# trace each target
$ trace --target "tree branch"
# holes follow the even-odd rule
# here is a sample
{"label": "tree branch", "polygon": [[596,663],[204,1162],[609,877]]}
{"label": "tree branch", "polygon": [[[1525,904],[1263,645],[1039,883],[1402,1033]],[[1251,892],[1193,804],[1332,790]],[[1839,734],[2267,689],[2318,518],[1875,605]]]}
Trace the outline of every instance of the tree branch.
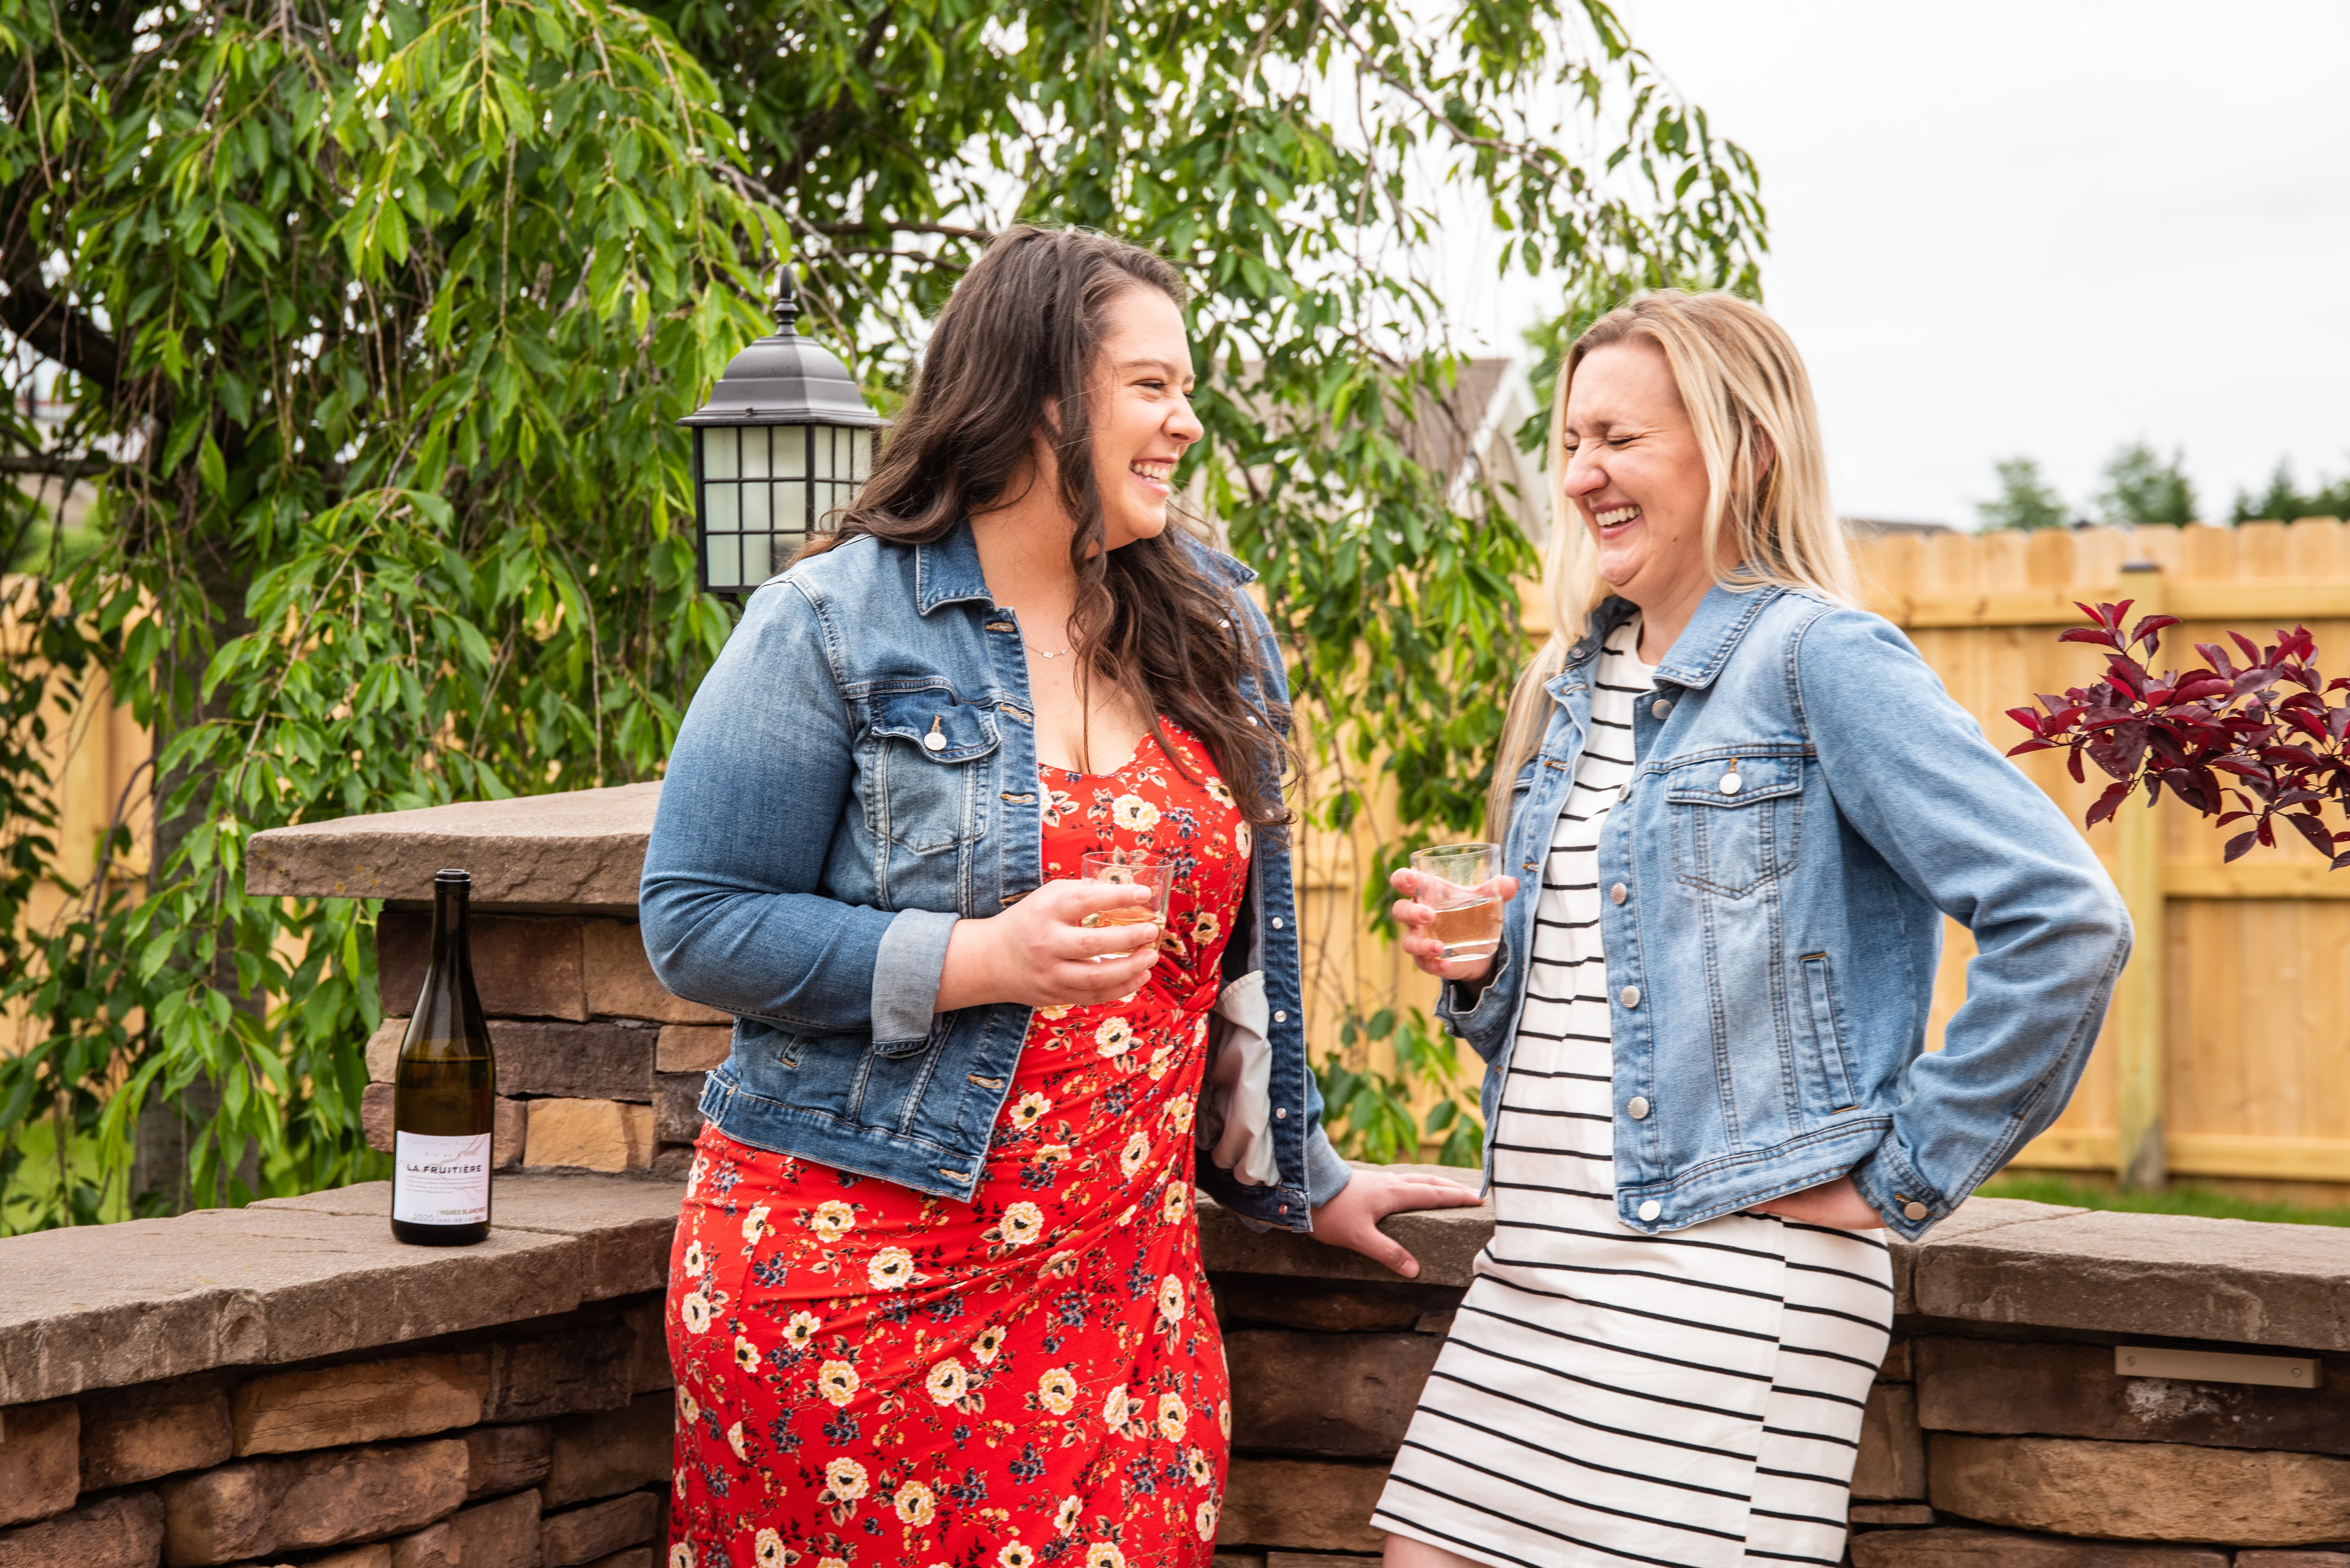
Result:
{"label": "tree branch", "polygon": [[105,454],[93,452],[76,453],[38,452],[0,453],[0,474],[30,474],[69,479],[94,478],[109,472],[119,465]]}
{"label": "tree branch", "polygon": [[116,389],[120,376],[120,355],[114,340],[78,309],[50,294],[36,276],[22,273],[7,280],[7,292],[0,297],[0,326],[5,327],[36,351],[99,387],[109,398]]}

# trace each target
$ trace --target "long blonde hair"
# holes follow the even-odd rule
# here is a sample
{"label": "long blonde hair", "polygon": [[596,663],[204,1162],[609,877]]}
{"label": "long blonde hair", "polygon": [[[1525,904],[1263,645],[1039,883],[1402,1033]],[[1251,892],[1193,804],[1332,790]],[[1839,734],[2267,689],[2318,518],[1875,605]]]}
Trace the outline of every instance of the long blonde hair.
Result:
{"label": "long blonde hair", "polygon": [[1497,841],[1505,835],[1513,779],[1536,750],[1548,721],[1547,682],[1564,668],[1570,648],[1585,636],[1593,612],[1611,591],[1597,573],[1596,552],[1580,506],[1565,493],[1561,445],[1575,369],[1594,350],[1642,340],[1659,348],[1693,427],[1710,483],[1700,545],[1719,583],[1733,588],[1770,584],[1799,587],[1846,604],[1856,601],[1854,570],[1845,534],[1831,507],[1815,406],[1803,358],[1783,329],[1755,305],[1731,295],[1662,289],[1646,293],[1598,319],[1571,346],[1560,370],[1552,414],[1548,457],[1552,521],[1543,589],[1554,625],[1549,639],[1513,691],[1488,800],[1489,834]]}

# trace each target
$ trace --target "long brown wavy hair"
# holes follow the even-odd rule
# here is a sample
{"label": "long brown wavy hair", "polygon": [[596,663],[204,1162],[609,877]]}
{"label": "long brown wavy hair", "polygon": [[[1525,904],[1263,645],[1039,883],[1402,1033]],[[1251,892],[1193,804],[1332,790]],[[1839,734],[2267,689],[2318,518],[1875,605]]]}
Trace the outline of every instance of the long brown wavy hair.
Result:
{"label": "long brown wavy hair", "polygon": [[[1001,504],[1028,471],[1033,437],[1041,432],[1055,452],[1060,502],[1076,523],[1070,547],[1078,587],[1071,629],[1079,659],[1081,701],[1091,678],[1111,682],[1145,706],[1160,749],[1181,768],[1159,721],[1171,718],[1202,741],[1248,822],[1276,832],[1292,818],[1279,793],[1290,713],[1275,702],[1235,590],[1208,579],[1171,532],[1106,550],[1088,414],[1113,302],[1131,288],[1152,288],[1182,306],[1187,293],[1174,268],[1151,252],[1097,233],[1019,224],[1000,234],[957,286],[934,325],[910,393],[856,503],[840,514],[836,532],[809,540],[804,556],[867,535],[901,545],[935,543],[975,513]],[[1239,689],[1243,676],[1254,676],[1267,708],[1252,710]]]}

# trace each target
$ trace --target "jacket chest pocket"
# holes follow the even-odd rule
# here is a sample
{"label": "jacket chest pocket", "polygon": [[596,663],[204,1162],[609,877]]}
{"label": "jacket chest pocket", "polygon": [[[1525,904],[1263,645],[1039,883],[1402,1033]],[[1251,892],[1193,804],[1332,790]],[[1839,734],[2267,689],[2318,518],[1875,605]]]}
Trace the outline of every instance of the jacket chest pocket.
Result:
{"label": "jacket chest pocket", "polygon": [[877,693],[868,700],[868,752],[870,785],[866,805],[869,826],[876,836],[918,855],[931,855],[972,841],[985,834],[989,816],[986,805],[999,737],[992,710],[959,701],[950,688],[935,686]]}
{"label": "jacket chest pocket", "polygon": [[1726,898],[1740,898],[1794,867],[1799,853],[1804,759],[1799,756],[1715,756],[1676,767],[1667,774],[1666,793],[1670,815],[1675,873],[1680,882]]}

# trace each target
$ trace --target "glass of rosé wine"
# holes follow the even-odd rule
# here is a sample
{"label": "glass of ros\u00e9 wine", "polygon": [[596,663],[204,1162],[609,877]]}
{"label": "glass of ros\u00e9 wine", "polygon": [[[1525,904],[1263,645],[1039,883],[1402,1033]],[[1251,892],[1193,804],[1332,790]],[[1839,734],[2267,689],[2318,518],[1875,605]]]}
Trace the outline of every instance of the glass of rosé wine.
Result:
{"label": "glass of ros\u00e9 wine", "polygon": [[1436,911],[1428,929],[1440,941],[1445,960],[1489,958],[1497,950],[1505,905],[1497,888],[1500,846],[1491,843],[1470,843],[1438,846],[1416,851],[1409,859],[1416,879],[1414,899]]}

